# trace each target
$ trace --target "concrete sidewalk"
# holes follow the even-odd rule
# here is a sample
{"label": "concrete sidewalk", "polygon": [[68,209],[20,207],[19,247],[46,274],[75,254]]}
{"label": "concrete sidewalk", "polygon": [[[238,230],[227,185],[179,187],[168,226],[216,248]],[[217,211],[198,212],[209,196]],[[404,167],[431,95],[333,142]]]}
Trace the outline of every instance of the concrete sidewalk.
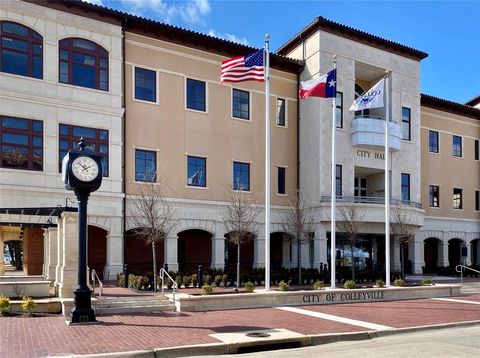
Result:
{"label": "concrete sidewalk", "polygon": [[[250,345],[285,344],[300,346],[347,339],[351,340],[366,339],[376,335],[388,334],[425,327],[448,325],[480,324],[480,294],[456,297],[452,300],[436,300],[432,299],[332,305],[326,306],[300,306],[295,313],[277,308],[267,308],[185,313],[127,314],[97,316],[98,323],[85,325],[66,326],[63,316],[22,318],[18,317],[0,317],[0,357],[32,357],[104,354],[122,352],[119,356],[127,356],[153,357],[155,348],[162,357],[228,353]],[[268,333],[270,337],[248,337],[247,333]],[[365,329],[373,325],[389,327],[383,330]]]}

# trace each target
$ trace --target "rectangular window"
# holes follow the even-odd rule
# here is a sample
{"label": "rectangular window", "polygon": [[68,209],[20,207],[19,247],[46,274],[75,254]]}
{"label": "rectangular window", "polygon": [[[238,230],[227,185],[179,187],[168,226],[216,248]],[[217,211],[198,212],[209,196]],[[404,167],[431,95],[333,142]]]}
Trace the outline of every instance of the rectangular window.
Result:
{"label": "rectangular window", "polygon": [[475,190],[475,211],[480,211],[480,192],[479,190]]}
{"label": "rectangular window", "polygon": [[250,189],[250,163],[233,162],[233,186],[234,190],[238,190],[249,191]]}
{"label": "rectangular window", "polygon": [[410,141],[411,139],[411,110],[410,108],[402,107],[402,139],[405,140]]}
{"label": "rectangular window", "polygon": [[32,170],[39,171],[43,171],[43,122],[40,121],[14,117],[0,116],[0,167],[6,168]]}
{"label": "rectangular window", "polygon": [[429,130],[429,152],[434,153],[439,153],[439,133],[436,131]]}
{"label": "rectangular window", "polygon": [[474,154],[475,160],[480,160],[480,140],[475,140],[474,144],[475,146],[474,150]]}
{"label": "rectangular window", "polygon": [[135,181],[142,182],[156,182],[156,152],[152,151],[141,150],[135,149]]}
{"label": "rectangular window", "polygon": [[190,79],[187,79],[187,108],[190,109],[206,112],[206,83],[202,81]]}
{"label": "rectangular window", "polygon": [[438,208],[439,206],[439,186],[434,185],[430,185],[429,188],[429,206],[432,207]]}
{"label": "rectangular window", "polygon": [[336,165],[336,197],[341,197],[342,195],[342,165]]}
{"label": "rectangular window", "polygon": [[280,194],[284,194],[286,193],[285,188],[285,180],[286,168],[282,167],[278,167],[278,189],[277,193]]}
{"label": "rectangular window", "polygon": [[232,96],[232,110],[233,108],[232,115],[233,117],[248,120],[250,119],[249,110],[249,92],[236,89],[233,89]]}
{"label": "rectangular window", "polygon": [[135,67],[135,99],[147,101],[152,102],[156,102],[156,71],[146,69],[138,67]]}
{"label": "rectangular window", "polygon": [[286,110],[285,106],[286,104],[285,99],[278,98],[277,101],[277,124],[278,126],[285,127],[286,125]]}
{"label": "rectangular window", "polygon": [[335,114],[336,118],[336,127],[339,128],[343,128],[343,93],[337,91],[336,94],[336,109]]}
{"label": "rectangular window", "polygon": [[452,141],[452,155],[456,157],[462,157],[462,137],[454,135],[453,134]]}
{"label": "rectangular window", "polygon": [[188,161],[187,166],[187,182],[188,186],[202,187],[206,187],[206,158],[192,156],[188,156],[187,161]]}
{"label": "rectangular window", "polygon": [[103,176],[108,178],[109,174],[108,160],[109,156],[109,149],[108,130],[84,127],[63,124],[59,124],[59,172],[61,172],[61,168],[62,160],[69,150],[78,146],[79,139],[83,137],[88,148],[90,148],[102,157]]}
{"label": "rectangular window", "polygon": [[406,201],[410,201],[410,174],[401,173],[401,184],[402,200]]}
{"label": "rectangular window", "polygon": [[453,188],[453,208],[456,209],[463,209],[462,194],[463,190],[459,188]]}

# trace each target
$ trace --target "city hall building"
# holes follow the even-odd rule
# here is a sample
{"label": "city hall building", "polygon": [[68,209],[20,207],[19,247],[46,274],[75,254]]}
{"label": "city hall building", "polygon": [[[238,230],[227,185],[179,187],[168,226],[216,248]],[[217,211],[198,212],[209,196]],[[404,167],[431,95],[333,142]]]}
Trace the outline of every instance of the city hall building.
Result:
{"label": "city hall building", "polygon": [[[157,249],[158,263],[167,263],[171,271],[192,271],[198,267],[227,270],[236,264],[236,250],[229,242],[223,217],[227,202],[226,187],[246,191],[262,207],[265,194],[265,85],[258,82],[220,83],[220,63],[225,59],[254,52],[254,48],[95,5],[80,2],[3,0],[0,15],[1,40],[0,119],[0,244],[22,240],[25,274],[43,274],[66,297],[76,282],[76,204],[72,193],[63,189],[59,161],[81,136],[103,157],[104,179],[101,188],[90,197],[88,226],[88,264],[104,278],[114,278],[126,263],[135,271],[152,271],[151,249],[135,236],[134,204],[139,188],[156,182],[175,211],[176,226]],[[358,270],[381,270],[385,269],[384,198],[385,191],[384,108],[350,112],[350,104],[390,70],[389,132],[391,208],[401,207],[411,230],[408,245],[403,248],[410,273],[437,272],[438,268],[459,264],[480,265],[480,162],[479,158],[480,108],[478,97],[464,105],[420,93],[420,63],[428,54],[401,44],[319,17],[270,56],[271,71],[270,114],[271,136],[271,268],[296,267],[297,257],[291,234],[283,231],[284,212],[300,188],[312,208],[314,226],[313,240],[302,247],[302,266],[316,268],[330,261],[331,100],[298,98],[299,81],[315,78],[331,70],[333,54],[337,60],[336,135],[336,187],[337,207],[352,205],[363,214],[360,239],[355,245],[355,265]],[[253,239],[242,247],[242,267],[249,268],[265,267],[263,214],[259,215],[259,232],[252,233]],[[345,235],[337,229],[336,260],[338,267],[350,267],[352,259]],[[391,238],[391,266],[400,270],[400,245]]]}

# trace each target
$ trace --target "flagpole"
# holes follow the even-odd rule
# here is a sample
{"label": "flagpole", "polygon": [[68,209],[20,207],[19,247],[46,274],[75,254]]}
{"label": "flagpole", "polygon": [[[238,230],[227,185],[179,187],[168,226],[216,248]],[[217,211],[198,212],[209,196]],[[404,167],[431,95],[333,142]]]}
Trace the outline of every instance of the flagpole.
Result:
{"label": "flagpole", "polygon": [[389,207],[389,153],[389,137],[388,130],[390,113],[389,112],[389,71],[387,70],[387,74],[385,84],[385,140],[385,249],[386,271],[386,286],[390,286],[390,228],[389,224],[390,220]]}
{"label": "flagpole", "polygon": [[264,65],[265,63],[265,106],[266,110],[265,119],[265,290],[270,291],[270,98],[269,57],[269,43],[270,35],[266,33],[265,40],[265,50],[264,54],[265,58]]}
{"label": "flagpole", "polygon": [[[336,288],[336,269],[335,265],[336,253],[336,180],[336,167],[335,144],[336,122],[336,92],[332,103],[332,129],[331,170],[331,254],[330,252],[331,258],[330,268],[331,272],[331,288]],[[336,55],[333,55],[333,69],[335,72],[336,66]]]}

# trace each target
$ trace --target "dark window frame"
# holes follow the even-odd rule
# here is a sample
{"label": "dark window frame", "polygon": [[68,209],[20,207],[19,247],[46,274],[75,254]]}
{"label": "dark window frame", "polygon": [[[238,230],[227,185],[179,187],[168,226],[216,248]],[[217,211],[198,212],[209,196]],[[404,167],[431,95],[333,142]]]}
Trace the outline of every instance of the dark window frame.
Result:
{"label": "dark window frame", "polygon": [[[250,183],[251,179],[250,174],[250,163],[240,162],[233,162],[233,189],[236,190],[250,191]],[[236,168],[240,169],[240,175],[241,177],[242,173],[246,173],[246,178],[247,176],[248,182],[246,183],[240,182],[236,182]]]}
{"label": "dark window frame", "polygon": [[475,190],[474,196],[475,198],[474,197],[475,203],[475,211],[480,211],[480,190]]}
{"label": "dark window frame", "polygon": [[[191,78],[186,78],[186,109],[202,112],[207,112],[207,82]],[[193,86],[194,85],[203,85],[203,97],[202,101],[196,100],[195,90],[196,92],[200,87]],[[194,97],[190,99],[189,98],[190,93]],[[194,90],[194,93],[189,92]],[[202,95],[201,90],[199,95]]]}
{"label": "dark window frame", "polygon": [[[207,174],[207,158],[205,157],[194,156],[188,155],[187,158],[187,187],[201,187],[205,188],[207,182],[206,178]],[[191,169],[196,171],[192,174],[194,175],[190,175]],[[202,171],[198,172],[198,168],[202,168]],[[190,160],[195,161],[195,163],[190,163]],[[200,175],[196,177],[197,173]],[[198,164],[202,162],[204,164]]]}
{"label": "dark window frame", "polygon": [[429,130],[428,144],[430,153],[434,153],[438,154],[439,152],[439,131]]}
{"label": "dark window frame", "polygon": [[281,194],[282,195],[286,194],[286,168],[284,167],[278,166],[277,173],[277,194]]}
{"label": "dark window frame", "polygon": [[[84,136],[87,147],[91,147],[94,151],[105,159],[102,163],[103,165],[103,177],[109,177],[109,156],[110,152],[109,143],[109,130],[97,128],[74,125],[70,124],[60,123],[59,126],[59,172],[61,172],[61,166],[64,155],[71,149],[78,144],[80,137],[73,134],[75,129],[84,130],[85,132],[90,131],[95,131],[95,138]],[[100,153],[101,145],[106,146],[106,153]],[[67,141],[67,149],[62,148],[62,141]],[[107,132],[107,139],[101,139],[102,133]],[[67,134],[63,134],[62,128],[67,130]]]}
{"label": "dark window frame", "polygon": [[[343,92],[337,91],[336,92],[336,103],[335,118],[336,128],[343,128]],[[337,114],[339,109],[340,111],[340,126],[338,123],[338,118]],[[340,103],[339,105],[339,101],[338,96],[340,96]]]}
{"label": "dark window frame", "polygon": [[463,189],[461,188],[453,188],[453,209],[460,210],[464,209],[463,208]]}
{"label": "dark window frame", "polygon": [[[80,87],[94,89],[109,92],[109,52],[100,45],[92,41],[86,39],[74,37],[69,37],[59,41],[59,59],[58,76],[59,83],[63,83],[78,86]],[[74,70],[75,66],[80,66],[92,69],[95,71],[95,84],[93,87],[78,83],[74,83],[73,74]],[[78,54],[82,55],[95,57],[95,65],[91,65],[78,63],[73,61],[74,54]],[[94,45],[96,50],[90,50],[83,48],[74,46],[73,43],[76,40],[85,41]],[[67,64],[67,81],[62,80],[61,64]],[[101,71],[106,71],[106,81],[101,81]],[[66,60],[62,58],[62,51],[67,51],[67,58]],[[102,60],[106,60],[106,66],[101,65]],[[106,87],[102,88],[102,83],[106,83]]]}
{"label": "dark window frame", "polygon": [[[157,182],[157,177],[156,173],[157,169],[157,153],[156,151],[140,149],[135,149],[135,181],[138,182],[153,182],[153,183]],[[143,163],[144,170],[142,171],[139,170],[139,162],[142,161]],[[153,171],[149,167],[149,162],[153,162]],[[149,158],[146,157],[151,154],[153,161]],[[142,159],[139,154],[145,155]]]}
{"label": "dark window frame", "polygon": [[476,139],[475,141],[474,139],[474,159],[476,160],[480,160],[480,140]]}
{"label": "dark window frame", "polygon": [[[157,99],[158,95],[157,90],[157,71],[137,66],[134,66],[134,99],[136,100],[148,102],[153,103],[158,103]],[[152,99],[144,98],[140,98],[141,96],[138,89],[144,89],[147,87],[139,87],[137,83],[140,83],[140,79],[145,83],[152,80],[144,76],[140,76],[140,73],[137,73],[137,69],[139,72],[144,71],[144,74],[149,74],[153,73],[154,77],[154,81],[153,97]]]}
{"label": "dark window frame", "polygon": [[[286,109],[287,111],[286,104],[286,99],[277,97],[276,116],[276,125],[280,127],[287,127],[287,120]],[[283,117],[282,115],[283,112]]]}
{"label": "dark window frame", "polygon": [[[0,167],[7,169],[27,170],[34,171],[43,171],[44,167],[44,128],[43,121],[24,118],[0,115]],[[20,150],[22,149],[27,152],[26,166],[14,166],[4,165],[4,157],[6,156],[3,150],[4,146],[15,147]],[[27,121],[28,129],[23,129],[4,126],[3,122],[9,119],[23,121]],[[8,135],[9,134],[13,136],[28,136],[27,144],[16,143],[12,141],[4,140],[4,134]],[[36,150],[41,150],[41,156],[37,162],[34,159]],[[41,141],[40,145],[34,143],[34,138],[37,138],[40,137]],[[35,124],[40,124],[42,130],[35,130]],[[39,168],[34,167],[39,163]]]}
{"label": "dark window frame", "polygon": [[[411,197],[411,192],[410,194],[411,189],[410,184],[411,183],[410,178],[410,174],[406,173],[401,173],[401,189],[402,201],[410,201]],[[404,181],[404,178],[406,178],[407,182],[405,185]]]}
{"label": "dark window frame", "polygon": [[[455,135],[452,135],[452,156],[455,157],[462,158],[463,156],[463,137]],[[455,143],[455,139],[459,139],[459,143]]]}
{"label": "dark window frame", "polygon": [[[402,107],[402,136],[402,140],[409,141],[411,141],[411,109],[407,107]],[[407,127],[408,129],[408,138],[404,138],[404,128]],[[408,112],[408,116],[403,115],[407,112]]]}
{"label": "dark window frame", "polygon": [[[43,38],[39,33],[31,28],[19,23],[11,21],[0,21],[0,60],[2,64],[0,68],[0,72],[6,73],[40,79],[43,79],[43,69],[44,65],[43,56],[44,51]],[[28,57],[27,74],[23,74],[5,71],[3,67],[4,65],[3,59],[4,51],[8,51],[29,56]],[[28,50],[26,51],[19,49],[3,47],[3,37],[14,40],[27,42]],[[9,24],[10,23],[25,28],[28,32],[27,36],[6,32],[3,29],[5,24]],[[34,76],[34,58],[40,59],[41,66],[40,76]],[[35,45],[41,46],[41,54],[35,54],[34,47]]]}
{"label": "dark window frame", "polygon": [[429,185],[429,207],[432,208],[439,208],[440,206],[440,187],[437,185]]}
{"label": "dark window frame", "polygon": [[335,183],[335,193],[336,197],[342,197],[342,193],[343,189],[342,187],[343,183],[342,182],[343,172],[342,165],[336,164]]}
{"label": "dark window frame", "polygon": [[[234,88],[232,88],[232,117],[238,119],[250,121],[250,92]],[[244,98],[240,95],[244,95],[246,94],[247,96],[247,103],[248,107],[247,111],[245,111],[240,108],[243,103]],[[236,100],[238,100],[242,102],[236,107]]]}

